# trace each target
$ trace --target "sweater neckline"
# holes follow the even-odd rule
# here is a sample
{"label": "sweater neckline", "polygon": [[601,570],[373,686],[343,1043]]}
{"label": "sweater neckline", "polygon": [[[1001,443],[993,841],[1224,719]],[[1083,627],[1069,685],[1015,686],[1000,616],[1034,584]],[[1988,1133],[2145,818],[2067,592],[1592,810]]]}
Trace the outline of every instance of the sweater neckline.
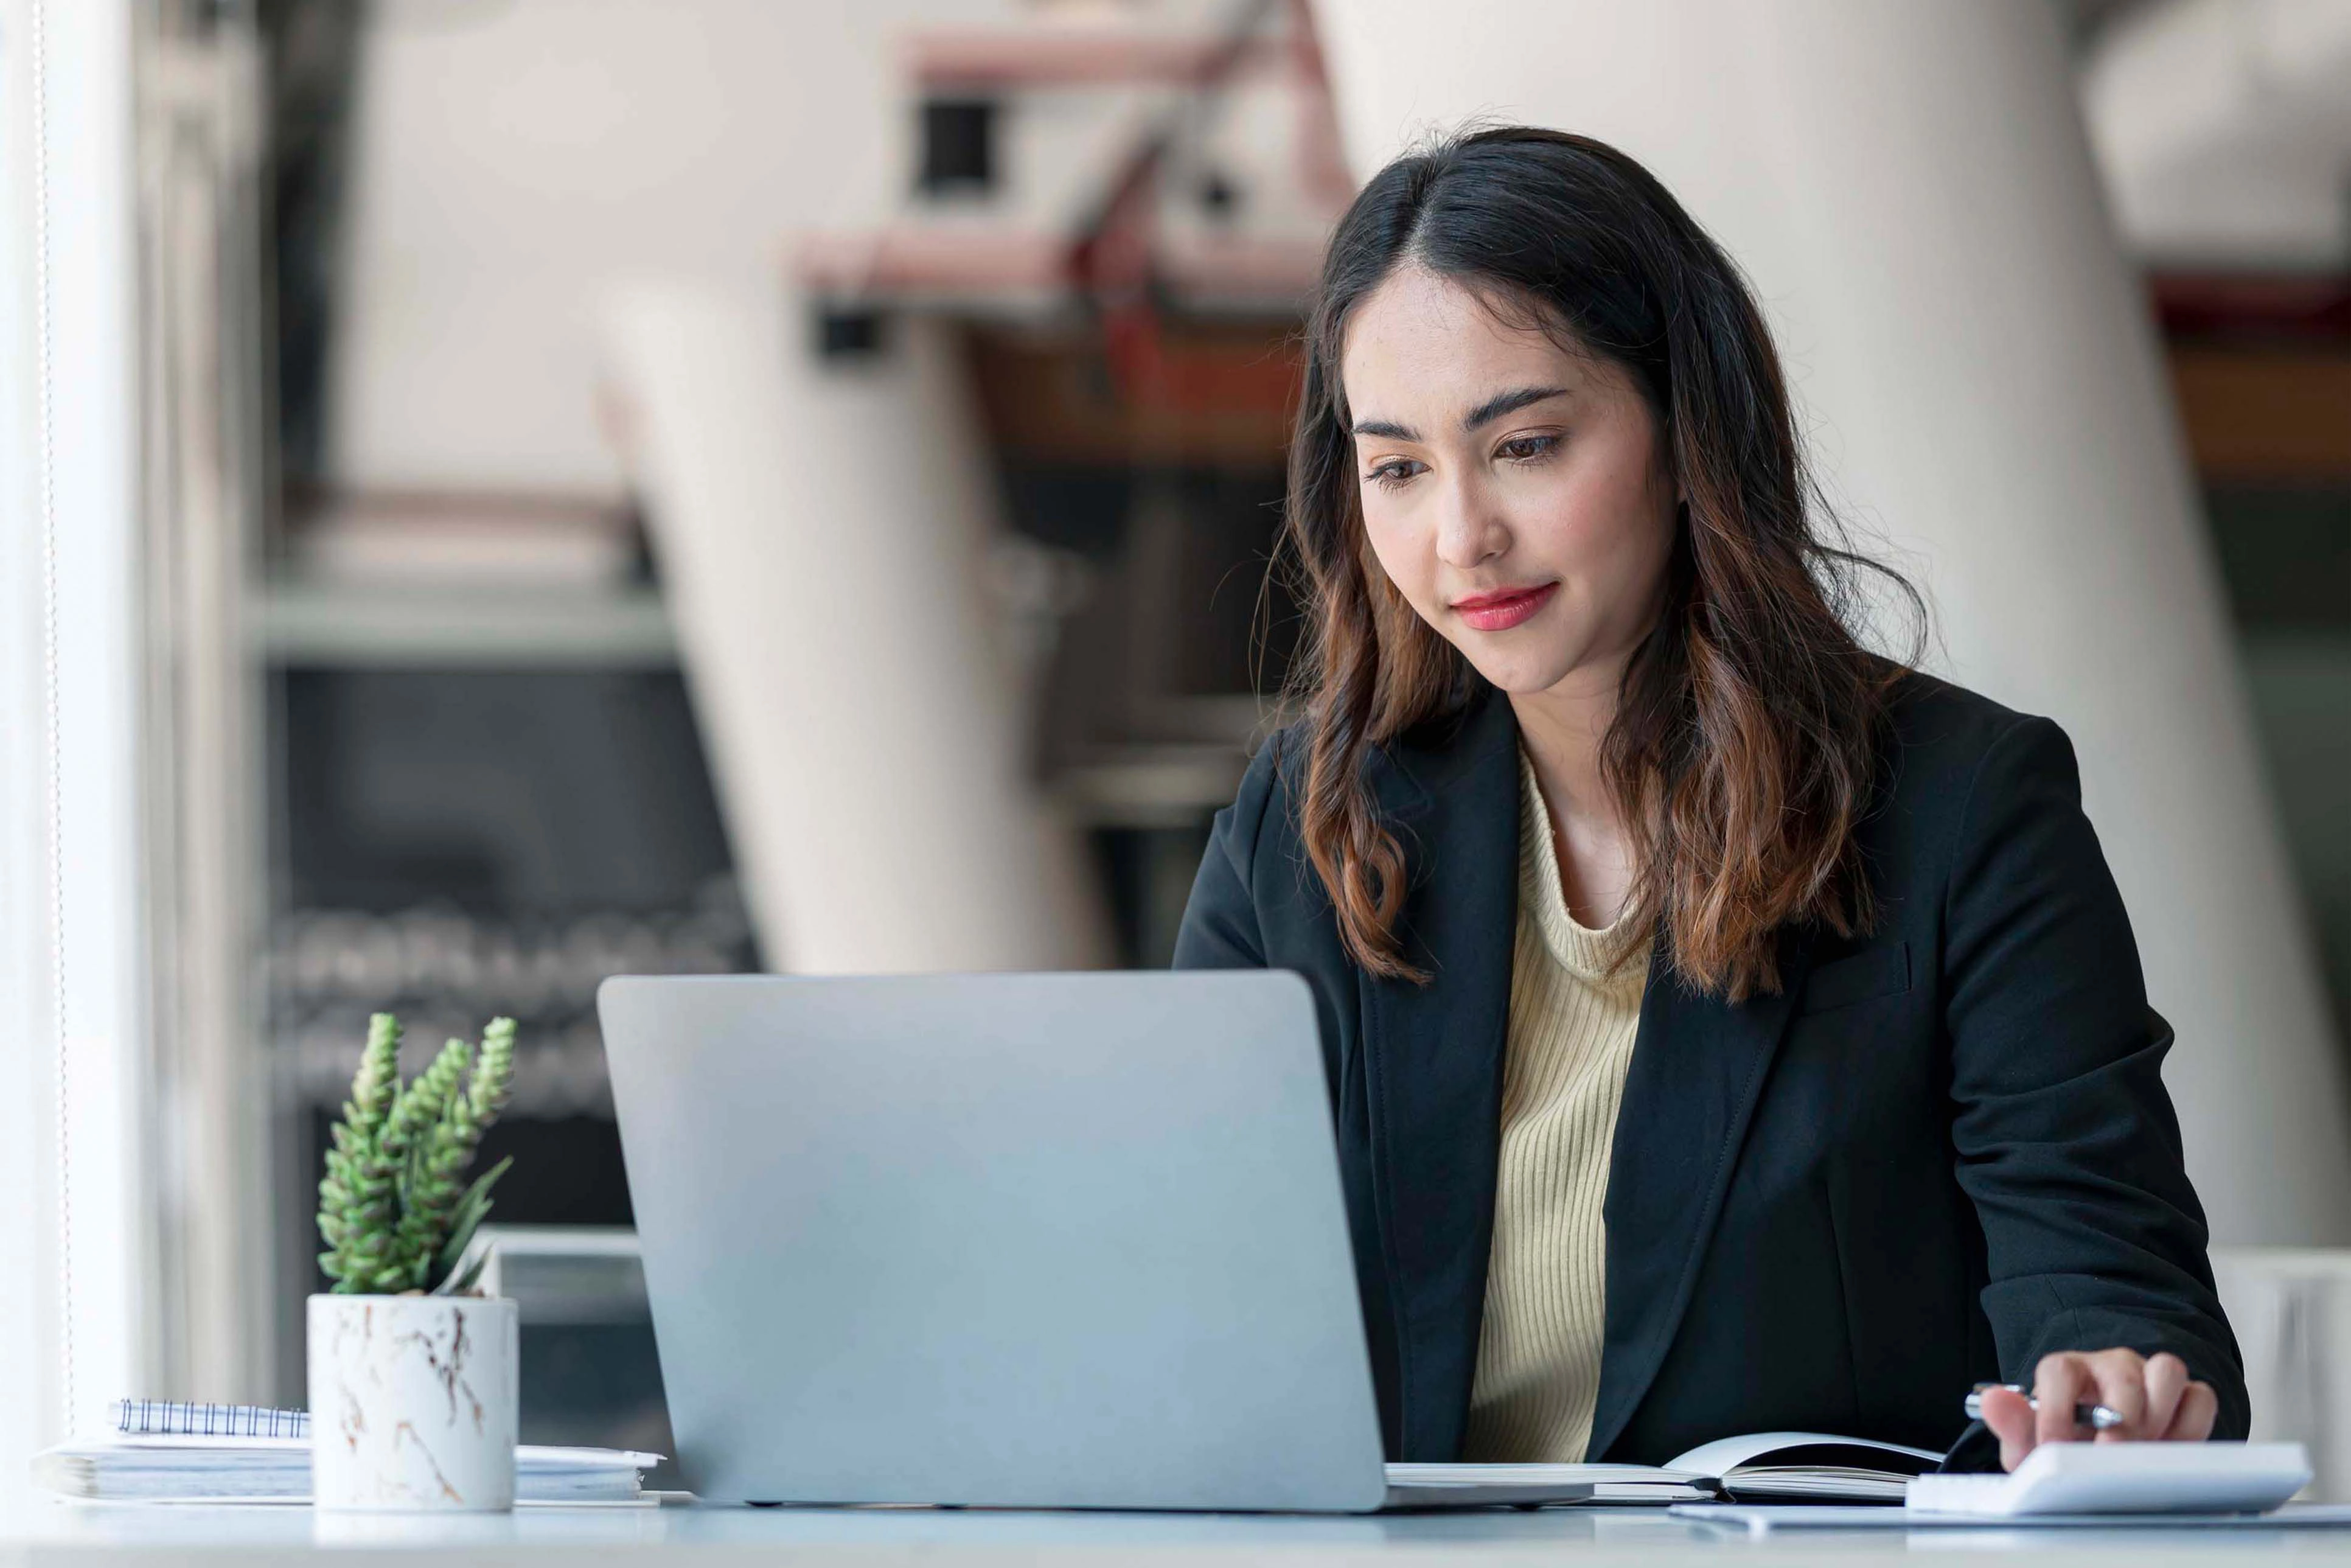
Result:
{"label": "sweater neckline", "polygon": [[1520,885],[1521,913],[1531,916],[1545,950],[1560,967],[1589,985],[1639,987],[1645,978],[1645,966],[1628,962],[1619,967],[1615,960],[1636,937],[1628,916],[1623,915],[1605,927],[1593,928],[1576,920],[1566,904],[1551,821],[1531,759],[1520,746],[1521,813]]}

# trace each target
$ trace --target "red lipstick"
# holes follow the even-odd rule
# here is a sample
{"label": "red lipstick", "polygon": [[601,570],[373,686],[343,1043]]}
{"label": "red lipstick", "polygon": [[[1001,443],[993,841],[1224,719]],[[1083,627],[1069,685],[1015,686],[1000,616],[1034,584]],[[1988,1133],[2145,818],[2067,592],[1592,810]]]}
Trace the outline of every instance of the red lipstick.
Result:
{"label": "red lipstick", "polygon": [[1531,588],[1509,590],[1462,599],[1454,602],[1452,607],[1471,628],[1484,632],[1499,632],[1514,627],[1532,617],[1550,601],[1560,585],[1554,581]]}

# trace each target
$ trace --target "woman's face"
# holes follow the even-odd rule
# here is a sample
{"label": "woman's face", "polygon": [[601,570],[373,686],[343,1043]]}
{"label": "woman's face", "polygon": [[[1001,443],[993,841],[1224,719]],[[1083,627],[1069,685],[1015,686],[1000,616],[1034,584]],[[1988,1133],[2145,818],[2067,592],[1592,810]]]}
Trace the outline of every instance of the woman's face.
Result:
{"label": "woman's face", "polygon": [[1547,332],[1502,320],[1468,287],[1416,266],[1399,268],[1355,308],[1345,332],[1341,370],[1353,428],[1363,514],[1376,560],[1415,611],[1504,692],[1531,695],[1578,680],[1613,691],[1619,670],[1655,621],[1673,544],[1677,495],[1662,458],[1655,417],[1628,372],[1612,362],[1565,349]]}

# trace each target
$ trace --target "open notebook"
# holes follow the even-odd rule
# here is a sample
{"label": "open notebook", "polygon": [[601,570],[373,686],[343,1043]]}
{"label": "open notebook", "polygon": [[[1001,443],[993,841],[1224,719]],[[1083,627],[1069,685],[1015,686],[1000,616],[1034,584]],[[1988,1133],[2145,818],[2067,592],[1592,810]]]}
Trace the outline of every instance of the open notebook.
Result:
{"label": "open notebook", "polygon": [[1662,1467],[1618,1465],[1390,1463],[1386,1468],[1392,1506],[1445,1507],[1473,1503],[1664,1503],[1721,1500],[1901,1504],[1910,1478],[1932,1471],[1944,1457],[1933,1450],[1813,1433],[1774,1432],[1723,1438],[1687,1451]]}

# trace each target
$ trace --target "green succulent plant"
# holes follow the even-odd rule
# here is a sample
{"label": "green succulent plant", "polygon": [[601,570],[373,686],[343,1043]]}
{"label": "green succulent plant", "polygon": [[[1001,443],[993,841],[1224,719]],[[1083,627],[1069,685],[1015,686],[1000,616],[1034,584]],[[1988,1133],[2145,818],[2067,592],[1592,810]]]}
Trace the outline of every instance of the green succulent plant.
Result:
{"label": "green succulent plant", "polygon": [[463,1292],[477,1281],[479,1260],[457,1273],[467,1245],[491,1207],[490,1189],[512,1163],[503,1159],[467,1184],[465,1177],[485,1133],[511,1093],[516,1023],[508,1018],[492,1019],[478,1049],[465,1040],[449,1040],[423,1071],[403,1085],[397,1071],[402,1029],[393,1014],[372,1015],[366,1045],[341,1119],[335,1124],[319,1189],[319,1231],[326,1248],[319,1260],[337,1293]]}

